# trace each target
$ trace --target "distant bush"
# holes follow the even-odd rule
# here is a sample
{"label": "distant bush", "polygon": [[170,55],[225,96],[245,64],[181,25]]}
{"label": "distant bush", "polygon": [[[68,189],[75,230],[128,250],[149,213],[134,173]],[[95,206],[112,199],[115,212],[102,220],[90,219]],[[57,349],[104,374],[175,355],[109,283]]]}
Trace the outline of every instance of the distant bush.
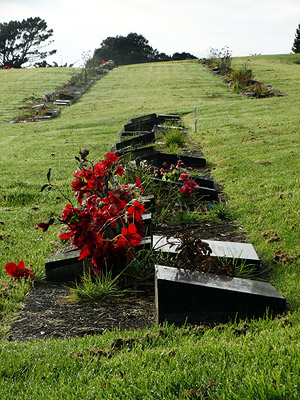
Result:
{"label": "distant bush", "polygon": [[206,61],[206,63],[208,63],[211,68],[218,68],[220,74],[223,75],[228,74],[231,72],[232,52],[226,45],[224,48],[218,49],[210,48],[210,53],[209,57]]}
{"label": "distant bush", "polygon": [[231,83],[233,86],[235,91],[240,92],[238,91],[244,90],[248,87],[250,83],[253,78],[253,74],[252,70],[248,68],[246,64],[245,65],[237,69],[231,71],[230,75],[230,79]]}
{"label": "distant bush", "polygon": [[247,63],[241,67],[234,69],[231,66],[232,59],[230,50],[226,46],[220,50],[211,48],[210,49],[210,57],[206,58],[198,59],[198,63],[199,63],[211,69],[216,74],[224,76],[224,80],[232,87],[235,92],[244,94],[250,97],[262,98],[266,97],[283,96],[281,92],[270,85],[262,82],[259,82],[253,79],[253,74],[252,69],[248,68]]}
{"label": "distant bush", "polygon": [[182,60],[193,59],[197,59],[197,57],[189,53],[184,52],[180,53],[176,52],[172,55],[171,60]]}

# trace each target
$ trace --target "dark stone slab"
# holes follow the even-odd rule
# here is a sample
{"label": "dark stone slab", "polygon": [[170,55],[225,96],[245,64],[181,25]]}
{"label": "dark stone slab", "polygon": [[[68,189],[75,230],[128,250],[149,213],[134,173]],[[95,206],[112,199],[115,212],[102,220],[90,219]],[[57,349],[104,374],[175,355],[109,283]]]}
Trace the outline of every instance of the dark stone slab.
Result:
{"label": "dark stone slab", "polygon": [[131,119],[128,123],[124,125],[124,130],[127,131],[143,131],[152,130],[154,126],[154,125],[161,124],[165,122],[172,122],[177,123],[181,121],[179,116],[177,115],[161,115],[157,116],[154,113]]}
{"label": "dark stone slab", "polygon": [[61,109],[57,108],[53,109],[45,110],[44,115],[46,116],[50,116],[50,118],[54,118],[58,116],[61,112]]}
{"label": "dark stone slab", "polygon": [[188,134],[188,130],[184,128],[180,127],[173,126],[155,125],[153,129],[154,129],[155,134],[157,135],[161,134],[164,135],[172,131],[179,131],[183,133]]}
{"label": "dark stone slab", "polygon": [[140,245],[135,247],[135,252],[137,252],[143,249],[151,250],[153,246],[153,241],[152,236],[147,236],[143,238],[142,237]]}
{"label": "dark stone slab", "polygon": [[[260,260],[252,244],[246,243],[230,242],[207,240],[202,240],[209,245],[212,251],[211,256],[221,258],[219,257],[223,257],[229,260],[236,260],[236,262],[243,262],[247,265],[253,265],[260,266]],[[176,250],[177,246],[181,243],[179,239],[172,237],[168,239],[164,236],[153,235],[153,246],[155,251],[161,251],[164,253],[176,254]]]}
{"label": "dark stone slab", "polygon": [[39,117],[35,117],[34,120],[34,121],[38,122],[39,121],[50,120],[54,117],[48,116],[37,116]]}
{"label": "dark stone slab", "polygon": [[157,115],[154,113],[150,114],[149,114],[139,117],[133,118],[128,122],[130,123],[134,123],[149,122],[149,121],[154,124],[157,120]]}
{"label": "dark stone slab", "polygon": [[145,121],[143,122],[136,122],[138,123],[128,122],[128,123],[124,125],[124,131],[152,131],[154,126],[155,122],[151,121]]}
{"label": "dark stone slab", "polygon": [[127,131],[149,131],[153,130],[154,125],[157,123],[157,118],[156,114],[152,113],[154,114],[150,114],[135,118],[134,118],[124,125],[124,130]]}
{"label": "dark stone slab", "polygon": [[146,213],[142,215],[142,219],[144,223],[144,232],[143,236],[148,237],[146,236],[151,236],[152,232],[152,214],[150,213]]}
{"label": "dark stone slab", "polygon": [[[196,197],[204,200],[219,201],[218,191],[214,189],[200,186],[196,189],[195,193]],[[183,183],[179,182],[175,182],[167,180],[162,180],[157,178],[153,178],[154,181],[159,184],[166,186],[171,186],[175,187],[178,186],[179,188],[183,186]],[[204,185],[205,184],[207,182],[203,181]],[[201,181],[200,177],[198,181]]]}
{"label": "dark stone slab", "polygon": [[165,162],[169,165],[172,164],[176,165],[177,161],[181,160],[184,165],[184,166],[188,167],[199,168],[204,167],[206,164],[206,159],[201,157],[196,157],[183,155],[171,154],[159,152],[154,152],[154,153],[141,157],[141,159],[145,160],[152,164],[154,166],[161,168],[163,163]]}
{"label": "dark stone slab", "polygon": [[73,94],[61,93],[58,93],[58,98],[56,99],[61,100],[68,100],[72,101],[77,97]]}
{"label": "dark stone slab", "polygon": [[147,134],[152,131],[129,131],[121,130],[119,134],[119,140],[123,140],[132,136],[142,135]]}
{"label": "dark stone slab", "polygon": [[214,187],[214,180],[201,177],[197,176],[195,176],[191,175],[190,178],[191,179],[195,181],[199,186],[205,187],[213,189]]}
{"label": "dark stone slab", "polygon": [[60,99],[56,100],[52,103],[59,106],[68,106],[72,104],[72,100],[58,100]]}
{"label": "dark stone slab", "polygon": [[146,134],[140,135],[133,138],[116,143],[116,148],[117,150],[128,147],[129,146],[135,147],[141,145],[143,145],[154,142],[155,140],[155,136],[154,132],[149,132]]}
{"label": "dark stone slab", "polygon": [[79,261],[78,258],[80,254],[80,250],[77,249],[66,252],[61,253],[51,257],[46,261],[45,266],[46,279],[50,281],[57,282],[67,282],[72,281],[79,280],[83,274],[83,260]]}
{"label": "dark stone slab", "polygon": [[181,122],[179,115],[171,115],[159,114],[157,118],[157,123],[160,124],[167,122],[172,122],[176,123]]}
{"label": "dark stone slab", "polygon": [[128,148],[124,148],[120,150],[112,149],[119,157],[124,155],[131,154],[133,158],[137,158],[137,159],[141,160],[144,156],[152,154],[156,151],[155,150],[154,146],[150,146],[139,148],[133,148],[130,146],[126,147]]}
{"label": "dark stone slab", "polygon": [[148,212],[152,212],[155,208],[155,197],[154,195],[150,195],[148,196],[142,196],[140,199],[139,198],[140,202],[144,203],[145,207],[145,210]]}
{"label": "dark stone slab", "polygon": [[268,309],[268,313],[280,313],[284,311],[286,307],[286,300],[271,284],[264,282],[196,272],[182,270],[180,269],[156,265],[155,268],[155,299],[157,315],[157,322],[162,323],[166,321],[180,325],[187,323],[198,324],[205,322],[227,322],[232,319],[249,317],[250,318],[263,316]]}
{"label": "dark stone slab", "polygon": [[[78,260],[80,253],[80,249],[74,248],[68,251],[60,253],[51,257],[46,261],[45,265],[45,269],[46,279],[53,282],[71,282],[80,281],[83,274],[84,269],[83,264],[83,260]],[[147,236],[141,240],[141,244],[135,248],[136,252],[142,249],[151,249],[153,244],[152,236]],[[149,214],[145,217],[146,229],[151,229],[151,216],[150,219],[150,224],[149,221]]]}
{"label": "dark stone slab", "polygon": [[50,120],[59,116],[61,109],[57,108],[52,108],[54,109],[48,108],[50,109],[46,108],[45,110],[40,109],[40,113],[43,115],[39,115],[39,114],[33,117],[22,119],[18,118],[12,119],[14,120],[9,121],[9,123],[13,123],[32,122],[37,122],[41,121]]}

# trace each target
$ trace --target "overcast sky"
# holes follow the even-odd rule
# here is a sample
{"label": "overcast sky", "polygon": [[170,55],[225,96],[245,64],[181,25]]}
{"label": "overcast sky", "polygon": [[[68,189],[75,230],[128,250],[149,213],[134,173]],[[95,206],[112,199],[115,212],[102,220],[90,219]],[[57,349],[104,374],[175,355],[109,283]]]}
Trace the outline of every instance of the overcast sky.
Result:
{"label": "overcast sky", "polygon": [[247,56],[253,54],[287,54],[291,52],[297,26],[300,22],[300,0],[159,0],[0,0],[0,22],[26,19],[30,17],[39,17],[47,22],[48,28],[54,30],[54,42],[49,49],[57,49],[57,55],[48,58],[48,62],[56,61],[60,64],[82,63],[82,54],[100,47],[100,43],[108,36],[126,35],[131,32],[142,34],[153,48],[170,55],[176,52],[189,52],[198,57],[207,56],[210,47],[219,49],[227,45],[232,51],[234,56]]}

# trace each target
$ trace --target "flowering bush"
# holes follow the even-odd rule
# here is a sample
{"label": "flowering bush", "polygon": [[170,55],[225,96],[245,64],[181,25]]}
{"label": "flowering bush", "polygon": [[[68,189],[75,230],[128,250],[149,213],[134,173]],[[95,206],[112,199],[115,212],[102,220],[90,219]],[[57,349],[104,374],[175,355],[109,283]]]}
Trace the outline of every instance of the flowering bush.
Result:
{"label": "flowering bush", "polygon": [[12,277],[18,280],[20,280],[20,278],[24,278],[26,280],[31,277],[33,277],[34,273],[33,271],[27,268],[25,268],[25,265],[23,260],[21,260],[18,265],[12,262],[7,263],[5,266],[6,272]]}
{"label": "flowering bush", "polygon": [[[193,180],[189,178],[189,175],[184,181],[184,185],[180,190],[183,196],[188,197],[192,195],[197,189],[199,187],[197,183]],[[189,174],[184,174],[187,175]]]}
{"label": "flowering bush", "polygon": [[[60,235],[61,240],[71,240],[72,244],[81,249],[79,260],[89,257],[91,258],[96,276],[105,267],[117,269],[125,265],[128,259],[132,258],[135,252],[135,246],[140,244],[143,232],[143,225],[142,214],[146,212],[144,205],[137,199],[141,194],[143,188],[137,176],[135,184],[123,185],[118,184],[118,177],[123,175],[124,171],[121,165],[116,164],[119,159],[114,153],[108,153],[105,159],[95,164],[87,160],[88,150],[80,152],[81,158],[77,158],[80,167],[72,175],[76,178],[72,183],[72,188],[78,203],[76,207],[69,203],[66,206],[59,221],[67,226],[66,232]],[[47,222],[39,222],[35,228],[42,228],[44,232],[55,221],[51,219]],[[42,191],[47,187],[49,191],[53,186],[50,182],[50,169],[48,175],[48,184],[44,185]]]}
{"label": "flowering bush", "polygon": [[180,191],[184,197],[190,197],[196,191],[199,186],[194,180],[190,179],[190,175],[188,173],[182,172],[182,161],[178,159],[176,166],[173,164],[170,165],[169,170],[166,162],[163,163],[163,167],[159,170],[153,168],[153,172],[155,177],[164,180],[176,181],[180,181],[184,182],[184,186],[180,190]]}

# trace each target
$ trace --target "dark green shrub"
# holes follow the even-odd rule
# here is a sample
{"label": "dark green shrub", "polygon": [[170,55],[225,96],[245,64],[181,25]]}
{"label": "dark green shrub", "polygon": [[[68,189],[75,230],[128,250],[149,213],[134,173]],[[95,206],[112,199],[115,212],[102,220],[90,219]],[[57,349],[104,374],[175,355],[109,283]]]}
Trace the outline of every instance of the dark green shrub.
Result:
{"label": "dark green shrub", "polygon": [[234,70],[231,71],[230,78],[231,81],[235,90],[238,92],[247,88],[251,79],[253,79],[253,73],[251,69],[247,68],[246,64],[244,66],[238,69]]}

